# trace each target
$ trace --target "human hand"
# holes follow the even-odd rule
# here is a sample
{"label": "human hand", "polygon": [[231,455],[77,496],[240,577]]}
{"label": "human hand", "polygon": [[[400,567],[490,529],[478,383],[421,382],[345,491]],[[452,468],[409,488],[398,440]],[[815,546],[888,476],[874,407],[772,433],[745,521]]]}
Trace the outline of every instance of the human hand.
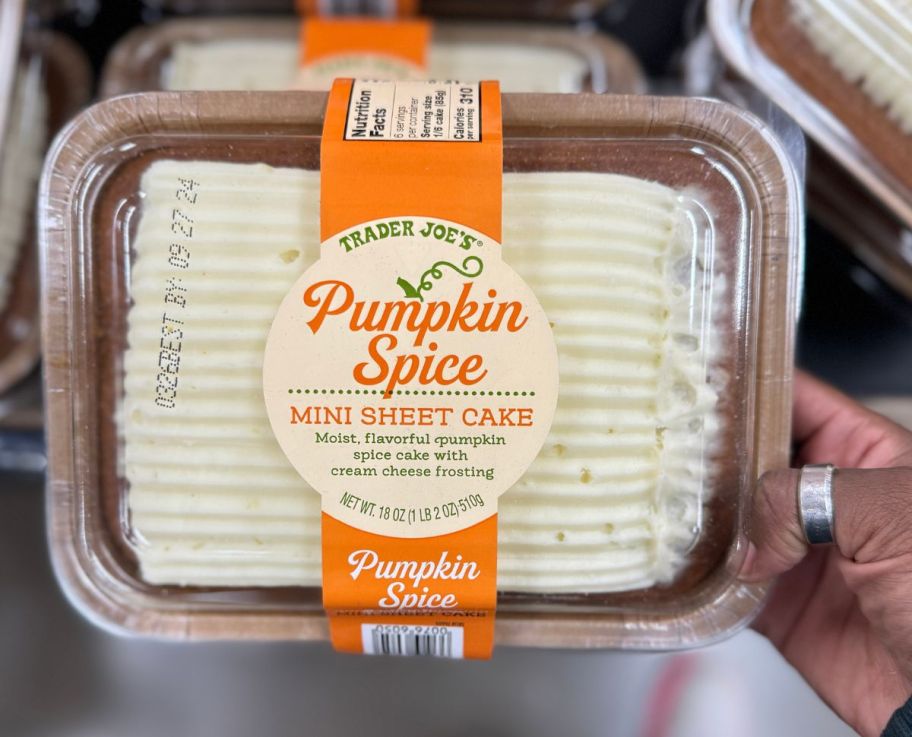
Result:
{"label": "human hand", "polygon": [[766,606],[753,626],[770,640],[836,713],[865,737],[880,735],[894,711],[912,696],[912,434],[801,371],[796,375],[793,423],[796,465],[831,462],[839,469],[834,476],[833,499],[836,545],[809,548],[798,518],[797,497],[799,470],[773,471],[762,477],[754,496],[749,549],[740,577],[747,582],[762,581],[781,574]]}

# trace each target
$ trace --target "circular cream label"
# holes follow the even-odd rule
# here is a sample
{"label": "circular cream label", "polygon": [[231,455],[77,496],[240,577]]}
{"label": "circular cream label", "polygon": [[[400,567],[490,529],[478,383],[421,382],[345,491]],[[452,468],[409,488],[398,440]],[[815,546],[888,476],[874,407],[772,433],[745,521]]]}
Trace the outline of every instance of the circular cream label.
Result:
{"label": "circular cream label", "polygon": [[475,231],[452,222],[412,216],[366,222],[321,244],[321,259],[300,277],[281,303],[267,340],[263,373],[266,408],[275,436],[292,465],[323,497],[323,510],[344,523],[373,533],[397,537],[423,537],[455,532],[494,515],[498,496],[515,484],[537,455],[549,431],[558,395],[558,359],[550,323],[529,286],[502,260],[500,244]]}

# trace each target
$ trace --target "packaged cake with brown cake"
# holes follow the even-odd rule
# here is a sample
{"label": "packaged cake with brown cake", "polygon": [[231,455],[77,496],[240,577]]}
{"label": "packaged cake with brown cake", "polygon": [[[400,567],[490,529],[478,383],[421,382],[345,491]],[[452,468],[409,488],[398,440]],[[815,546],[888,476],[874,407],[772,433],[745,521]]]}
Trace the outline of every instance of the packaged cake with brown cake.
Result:
{"label": "packaged cake with brown cake", "polygon": [[887,0],[710,0],[709,19],[714,38],[727,62],[791,114],[826,153],[842,165],[908,227],[912,227],[912,4]]}
{"label": "packaged cake with brown cake", "polygon": [[685,84],[688,94],[717,97],[755,113],[774,128],[789,149],[793,149],[796,165],[807,169],[807,213],[821,224],[865,266],[907,299],[912,300],[912,232],[900,218],[818,144],[807,142],[800,127],[782,108],[725,63],[707,29],[689,45],[685,57]]}

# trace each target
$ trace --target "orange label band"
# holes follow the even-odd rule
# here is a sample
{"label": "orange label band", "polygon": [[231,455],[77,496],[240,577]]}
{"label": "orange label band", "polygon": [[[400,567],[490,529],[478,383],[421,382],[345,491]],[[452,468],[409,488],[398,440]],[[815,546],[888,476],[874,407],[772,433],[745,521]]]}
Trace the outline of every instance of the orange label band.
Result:
{"label": "orange label band", "polygon": [[427,76],[427,52],[431,31],[429,21],[415,19],[393,20],[353,18],[338,18],[328,19],[311,17],[303,20],[301,28],[301,58],[295,87],[302,89],[328,89],[338,77],[357,77],[377,80],[384,79],[395,80],[422,79]]}
{"label": "orange label band", "polygon": [[[406,138],[354,141],[344,140],[354,84],[351,80],[338,80],[328,98],[321,149],[321,237],[322,241],[366,221],[397,216],[406,212],[466,224],[500,243],[502,231],[502,171],[503,167],[501,99],[498,83],[481,82],[479,101],[464,100],[466,109],[474,102],[481,107],[481,146],[433,139],[435,132],[421,127],[416,132],[420,140]],[[389,110],[388,127],[395,136],[400,114],[410,123],[413,116],[419,117],[419,126],[425,119],[427,101],[419,101],[420,110]],[[359,82],[352,108],[355,116],[362,101],[366,102],[366,124],[369,129],[379,124],[370,111],[372,99],[363,99]],[[458,85],[454,93],[459,102]]]}
{"label": "orange label band", "polygon": [[430,39],[431,28],[429,20],[394,20],[354,18],[309,18],[303,21],[301,28],[301,65],[305,66],[339,56],[359,54],[370,54],[405,62],[423,70],[427,65],[427,51]]}
{"label": "orange label band", "polygon": [[446,657],[487,658],[491,655],[496,594],[496,515],[465,530],[430,538],[405,539],[372,534],[349,526],[324,513],[322,517],[323,555],[323,603],[329,615],[332,643],[337,650],[351,653],[426,654]]}
{"label": "orange label band", "polygon": [[[396,649],[419,643],[451,643],[461,627],[461,652],[442,653],[452,657],[489,658],[493,645],[493,623],[496,604],[496,515],[467,529],[435,537],[408,539],[387,537],[355,529],[323,513],[323,597],[335,649],[360,653],[374,645],[376,629],[365,630],[363,625],[396,625],[380,643]],[[364,94],[352,81],[340,80],[333,86],[327,105],[321,151],[321,240],[368,221],[414,212],[468,225],[500,242],[502,226],[502,135],[499,86],[495,83],[482,83],[478,100],[464,100],[465,105],[473,104],[481,116],[479,144],[419,138],[451,131],[419,129],[412,132],[419,140],[373,139],[345,139],[352,133],[352,115]],[[388,109],[385,134],[396,134],[396,102],[371,102],[366,110]],[[394,610],[365,617],[356,610],[386,608]],[[368,111],[368,129],[377,122]],[[450,92],[458,102],[458,89]]]}

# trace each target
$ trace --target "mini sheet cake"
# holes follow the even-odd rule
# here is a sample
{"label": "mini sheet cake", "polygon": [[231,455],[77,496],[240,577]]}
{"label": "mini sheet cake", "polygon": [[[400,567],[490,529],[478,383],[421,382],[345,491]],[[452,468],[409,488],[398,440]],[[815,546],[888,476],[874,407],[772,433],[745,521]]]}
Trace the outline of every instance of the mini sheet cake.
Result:
{"label": "mini sheet cake", "polygon": [[[511,263],[535,291],[553,325],[560,360],[561,386],[553,429],[538,459],[501,505],[498,580],[501,590],[525,592],[602,592],[642,588],[671,581],[698,536],[704,485],[711,476],[718,423],[716,393],[710,382],[712,339],[694,305],[690,282],[694,244],[684,199],[669,187],[612,173],[507,173],[504,178],[504,241]],[[319,497],[289,465],[269,429],[259,383],[266,336],[278,303],[304,269],[317,260],[319,173],[251,164],[159,160],[144,173],[141,186],[144,197],[134,249],[124,382],[124,455],[130,514],[143,578],[152,583],[206,586],[316,586],[320,585]],[[175,181],[194,181],[193,265],[181,273],[188,305],[172,335],[181,335],[180,406],[163,408],[155,403],[163,303],[158,286],[171,270],[168,253]]]}

